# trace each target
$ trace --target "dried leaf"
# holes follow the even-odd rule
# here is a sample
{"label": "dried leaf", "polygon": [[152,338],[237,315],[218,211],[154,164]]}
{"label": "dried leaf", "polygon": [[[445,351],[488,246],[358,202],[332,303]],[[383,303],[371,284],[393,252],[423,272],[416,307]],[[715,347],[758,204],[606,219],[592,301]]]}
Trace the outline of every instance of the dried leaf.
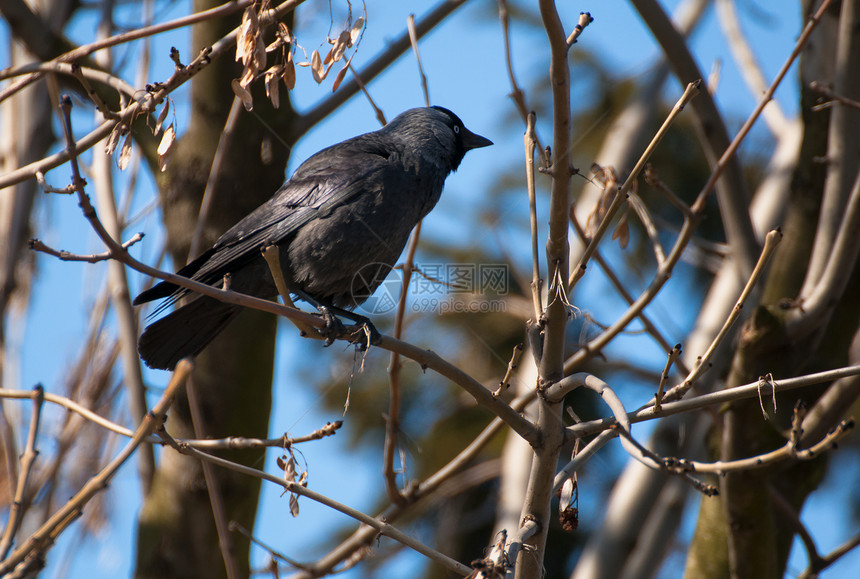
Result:
{"label": "dried leaf", "polygon": [[612,237],[613,240],[618,240],[621,249],[626,249],[629,242],[629,225],[626,213],[620,218],[615,230],[614,231]]}
{"label": "dried leaf", "polygon": [[250,57],[254,49],[254,45],[256,34],[258,27],[256,13],[251,5],[244,11],[241,23],[237,34],[236,51],[235,61],[240,61],[247,66]]}
{"label": "dried leaf", "polygon": [[348,61],[338,73],[333,83],[332,88],[332,92],[335,92],[342,82],[349,67],[349,61]]}
{"label": "dried leaf", "polygon": [[170,99],[165,99],[163,107],[157,118],[153,133],[155,135],[161,131],[163,123],[166,118],[168,114],[169,108]]}
{"label": "dried leaf", "polygon": [[288,44],[292,42],[292,37],[288,27],[285,23],[279,21],[277,35],[281,37],[284,43]]}
{"label": "dried leaf", "polygon": [[348,45],[350,47],[352,47],[360,36],[362,29],[364,25],[364,17],[359,17],[354,24],[350,32],[350,37]]}
{"label": "dried leaf", "polygon": [[129,131],[121,148],[120,154],[119,158],[117,162],[120,170],[123,171],[126,169],[130,160],[132,151],[132,135],[130,131]]}
{"label": "dried leaf", "polygon": [[290,512],[293,517],[297,517],[299,514],[299,509],[298,496],[294,494],[291,494],[289,504],[290,508]]}
{"label": "dried leaf", "polygon": [[158,168],[163,174],[167,169],[167,165],[173,155],[173,144],[176,139],[176,131],[171,123],[164,131],[164,135],[161,137],[161,141],[158,145]]}
{"label": "dried leaf", "polygon": [[243,74],[239,82],[242,87],[247,89],[253,82],[257,73],[250,67],[243,70]]}
{"label": "dried leaf", "polygon": [[233,79],[231,82],[231,86],[235,95],[242,100],[243,106],[249,111],[253,109],[253,99],[251,93],[241,83],[238,79]]}
{"label": "dried leaf", "polygon": [[350,31],[342,31],[331,51],[331,62],[339,62],[343,57],[346,49],[350,40]]}
{"label": "dried leaf", "polygon": [[173,152],[172,146],[175,141],[175,130],[173,124],[170,124],[165,130],[160,143],[157,149],[159,170],[163,173],[166,169]]}
{"label": "dried leaf", "polygon": [[283,68],[283,72],[282,77],[285,85],[290,91],[295,87],[296,77],[294,61],[288,57],[287,61]]}
{"label": "dried leaf", "polygon": [[254,49],[255,47],[253,64],[257,71],[264,69],[266,65],[266,50],[265,45],[262,39],[262,34],[258,34],[255,39]]}
{"label": "dried leaf", "polygon": [[175,141],[175,132],[174,125],[172,124],[165,129],[163,136],[157,149],[157,153],[160,155],[164,155],[168,153],[172,147],[172,146]]}
{"label": "dried leaf", "polygon": [[109,156],[113,154],[119,141],[123,134],[124,130],[124,125],[118,123],[112,130],[109,136],[105,146],[105,153]]}
{"label": "dried leaf", "polygon": [[272,104],[275,109],[279,109],[279,89],[280,67],[271,67],[265,74],[265,83],[266,93]]}
{"label": "dried leaf", "polygon": [[575,532],[578,527],[579,521],[579,515],[578,508],[574,507],[569,507],[562,510],[559,515],[559,521],[563,530],[569,533]]}
{"label": "dried leaf", "polygon": [[322,62],[318,50],[314,50],[312,57],[311,64],[312,74],[314,79],[318,84],[322,82],[325,77]]}
{"label": "dried leaf", "polygon": [[559,510],[562,511],[571,504],[574,488],[574,483],[571,478],[567,478],[564,482],[560,493],[559,504]]}

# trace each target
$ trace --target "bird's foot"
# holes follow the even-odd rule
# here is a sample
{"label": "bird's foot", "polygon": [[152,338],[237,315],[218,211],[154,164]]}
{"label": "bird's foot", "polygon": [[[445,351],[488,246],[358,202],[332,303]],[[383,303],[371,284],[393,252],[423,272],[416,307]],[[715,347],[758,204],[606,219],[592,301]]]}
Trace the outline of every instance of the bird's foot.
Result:
{"label": "bird's foot", "polygon": [[340,319],[325,306],[319,305],[318,310],[325,324],[323,328],[319,328],[318,331],[324,338],[326,347],[330,346],[336,339],[347,335],[347,331]]}
{"label": "bird's foot", "polygon": [[[356,313],[322,305],[317,305],[318,310],[325,323],[324,327],[317,330],[325,340],[325,346],[330,346],[336,339],[345,339],[357,345],[359,351],[365,351],[372,345],[377,345],[382,341],[382,336],[369,319]],[[355,322],[352,326],[345,326],[337,315],[343,315]]]}
{"label": "bird's foot", "polygon": [[378,345],[382,339],[381,335],[369,319],[365,319],[359,321],[354,325],[347,329],[348,335],[347,337],[351,343],[356,344],[358,351],[367,351],[371,345]]}

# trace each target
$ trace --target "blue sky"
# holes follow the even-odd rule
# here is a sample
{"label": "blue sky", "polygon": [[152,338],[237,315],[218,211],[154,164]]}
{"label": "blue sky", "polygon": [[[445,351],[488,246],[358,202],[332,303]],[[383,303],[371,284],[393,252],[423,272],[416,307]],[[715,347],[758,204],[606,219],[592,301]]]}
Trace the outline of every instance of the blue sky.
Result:
{"label": "blue sky", "polygon": [[[486,187],[485,172],[521,162],[522,136],[503,129],[500,118],[511,110],[501,34],[496,20],[482,18],[496,6],[494,2],[472,0],[419,44],[433,102],[455,110],[470,129],[494,140],[496,147],[471,153],[457,173],[449,178],[441,201],[424,226],[428,235],[461,235],[451,228],[451,220],[480,199],[479,192]],[[21,367],[12,379],[25,389],[40,381],[50,391],[59,391],[70,361],[76,357],[78,340],[94,294],[102,284],[103,267],[63,263],[41,256],[28,323],[20,338]],[[113,513],[108,527],[83,546],[85,556],[77,555],[66,569],[63,557],[78,547],[68,532],[50,556],[46,576],[105,577],[127,576],[131,567],[134,520],[140,500],[133,461],[124,467],[112,485],[111,501]],[[590,11],[595,20],[581,38],[578,47],[595,52],[617,78],[645,74],[658,52],[647,30],[623,0],[604,0],[597,2],[559,2],[566,27],[572,28],[580,11]],[[321,352],[316,343],[300,342],[293,331],[282,327],[275,378],[271,434],[303,434],[342,416],[318,412],[320,394],[303,387],[294,370],[302,357],[318,356],[322,361],[352,355],[335,347]],[[348,424],[343,434],[301,448],[311,469],[311,488],[357,508],[368,510],[380,482],[378,470],[380,449],[347,450],[342,439],[349,436]],[[289,555],[304,557],[318,542],[313,530],[345,521],[342,516],[303,499],[300,518],[292,519],[279,487],[264,485],[257,535]],[[800,28],[799,7],[781,0],[741,2],[741,15],[767,78],[772,78],[790,51]],[[721,80],[716,96],[719,106],[732,118],[747,114],[756,101],[743,86],[721,36],[712,10],[692,41],[703,74],[708,74],[716,62],[722,62]],[[303,138],[295,147],[288,172],[321,147],[379,127],[369,106],[359,95]],[[83,253],[99,249],[73,199],[53,195],[43,200],[40,237],[50,244]],[[354,63],[359,68],[403,29],[410,11],[419,17],[434,5],[430,2],[369,2],[366,32]],[[414,59],[408,54],[370,85],[371,94],[389,118],[410,107],[424,105]],[[833,519],[841,503],[837,488],[815,497],[804,515],[824,553],[838,543],[847,531]],[[543,36],[516,25],[513,29],[514,62],[522,87],[547,73]],[[295,33],[309,53],[323,42],[330,23],[325,13],[328,3],[309,2],[299,10]],[[175,45],[188,57],[187,41],[181,31],[156,37],[152,81],[166,78],[174,66],[166,57],[168,46]],[[301,111],[330,93],[330,81],[317,87],[307,69],[299,69],[297,88],[292,95],[294,106]],[[157,215],[136,226],[149,235],[138,251],[146,258],[158,251]],[[792,74],[776,96],[788,112],[796,111],[796,81]],[[82,42],[91,40],[92,20],[82,19],[73,26],[73,37]],[[415,554],[398,558],[396,575],[408,576],[408,570],[424,562]],[[856,555],[821,576],[838,578],[860,560]],[[790,569],[805,568],[805,554],[795,548]],[[57,186],[67,178],[68,169],[60,167],[48,177]],[[166,384],[167,374],[147,373],[152,385]],[[164,19],[180,16],[188,5],[181,1]],[[677,96],[682,88],[670,81],[665,92]],[[125,22],[134,23],[138,17],[129,6]],[[371,363],[387,364],[387,358],[379,354]],[[4,40],[9,30],[0,22],[0,34]],[[254,561],[264,563],[264,556],[257,549]],[[665,577],[678,575],[677,569],[667,569]],[[181,132],[183,109],[176,110]],[[661,2],[672,10],[679,2]],[[0,66],[7,66],[5,54],[0,54]],[[271,453],[266,468],[275,469]],[[342,576],[359,577],[358,570]],[[46,347],[54,354],[46,359]],[[142,282],[135,277],[133,289]]]}

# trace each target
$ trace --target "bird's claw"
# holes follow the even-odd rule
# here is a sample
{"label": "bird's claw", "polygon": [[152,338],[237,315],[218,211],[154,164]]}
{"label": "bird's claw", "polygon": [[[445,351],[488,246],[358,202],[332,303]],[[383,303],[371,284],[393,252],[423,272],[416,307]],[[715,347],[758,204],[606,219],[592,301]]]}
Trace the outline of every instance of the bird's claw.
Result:
{"label": "bird's claw", "polygon": [[328,347],[337,339],[346,334],[346,329],[340,319],[324,306],[319,306],[319,312],[324,321],[324,327],[318,329],[319,333],[324,337],[325,341],[324,345]]}
{"label": "bird's claw", "polygon": [[382,336],[375,327],[368,319],[357,323],[349,328],[349,336],[350,342],[356,344],[358,351],[367,351],[371,345],[377,345],[382,341]]}

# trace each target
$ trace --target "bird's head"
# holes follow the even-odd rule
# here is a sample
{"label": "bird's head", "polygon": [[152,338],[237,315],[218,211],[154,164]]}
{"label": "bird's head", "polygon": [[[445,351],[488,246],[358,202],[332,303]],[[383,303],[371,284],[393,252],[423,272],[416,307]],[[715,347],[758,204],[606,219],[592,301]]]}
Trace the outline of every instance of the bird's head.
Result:
{"label": "bird's head", "polygon": [[494,144],[489,139],[469,131],[458,116],[448,109],[438,106],[407,110],[394,119],[385,127],[385,131],[402,136],[407,144],[414,146],[433,149],[439,148],[439,154],[450,162],[450,171],[456,170],[467,152],[472,149],[488,146]]}

